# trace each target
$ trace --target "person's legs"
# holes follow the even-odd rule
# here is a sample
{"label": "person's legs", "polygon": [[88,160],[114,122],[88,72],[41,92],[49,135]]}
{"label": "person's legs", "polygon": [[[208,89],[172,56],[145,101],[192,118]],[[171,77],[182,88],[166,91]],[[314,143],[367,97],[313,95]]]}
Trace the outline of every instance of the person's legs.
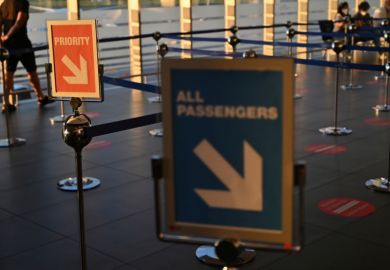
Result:
{"label": "person's legs", "polygon": [[39,78],[36,71],[31,71],[29,72],[28,73],[28,78],[36,95],[37,95],[38,100],[40,101],[44,99],[44,96],[41,89],[40,82]]}

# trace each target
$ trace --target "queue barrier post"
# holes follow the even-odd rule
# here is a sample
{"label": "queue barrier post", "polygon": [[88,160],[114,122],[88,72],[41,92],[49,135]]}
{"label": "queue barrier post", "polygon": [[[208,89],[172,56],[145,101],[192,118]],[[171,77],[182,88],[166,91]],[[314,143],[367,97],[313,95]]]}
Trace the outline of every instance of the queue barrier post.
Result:
{"label": "queue barrier post", "polygon": [[87,145],[88,145],[92,138],[84,136],[84,127],[91,127],[91,120],[84,114],[80,114],[77,109],[81,106],[82,102],[80,98],[72,98],[70,102],[74,112],[74,114],[69,116],[66,120],[63,127],[62,134],[65,143],[72,147],[75,151],[76,166],[77,178],[77,193],[78,203],[79,225],[80,246],[81,260],[81,270],[87,270],[86,238],[85,226],[84,209],[84,199],[82,161],[82,149]]}
{"label": "queue barrier post", "polygon": [[374,178],[370,179],[365,182],[365,186],[369,189],[374,191],[378,191],[383,192],[390,193],[390,141],[389,143],[389,147],[388,152],[389,150],[388,167],[388,174],[386,179],[386,177],[382,177]]}
{"label": "queue barrier post", "polygon": [[390,67],[390,62],[387,62],[385,65],[386,80],[385,85],[385,91],[384,104],[380,104],[373,107],[377,114],[381,112],[388,112],[390,111],[389,96],[389,85]]}
{"label": "queue barrier post", "polygon": [[[386,79],[387,77],[384,71],[380,71],[382,72],[378,75],[374,76],[374,79],[377,80]],[[380,57],[382,67],[383,66],[385,65],[385,57],[386,57],[385,53],[380,53],[379,57]],[[388,27],[390,24],[389,20],[385,19],[381,21],[381,27]],[[386,42],[389,42],[386,39],[387,32],[385,29],[383,32],[382,30],[382,35]]]}
{"label": "queue barrier post", "polygon": [[233,55],[236,51],[237,46],[240,42],[240,40],[236,35],[236,31],[234,31],[232,36],[230,36],[227,40],[228,44],[231,45],[231,46],[233,50]]}
{"label": "queue barrier post", "polygon": [[[169,51],[169,50],[168,46],[164,43],[158,45],[158,40],[155,39],[157,43],[156,51],[157,61],[157,70],[158,86],[161,86],[161,78],[160,61],[160,57],[162,58],[166,57],[165,56]],[[157,137],[162,137],[163,135],[163,129],[161,128],[157,128],[155,129],[149,130],[149,134],[152,136]],[[161,91],[156,98],[155,96],[154,99],[156,100],[158,97],[158,101],[154,101],[155,102],[157,102],[161,103],[162,102]],[[154,98],[150,98],[149,101],[150,102],[154,102],[152,101],[150,100]]]}
{"label": "queue barrier post", "polygon": [[[286,35],[289,43],[288,50],[288,57],[293,57],[292,46],[292,41],[296,34],[297,33],[295,29],[291,28],[288,28],[286,32]],[[294,99],[298,99],[302,98],[302,96],[296,93],[294,93]],[[298,77],[298,75],[295,71],[294,73],[294,77]],[[288,25],[290,25],[288,21],[287,24]],[[294,66],[295,68],[295,65]]]}
{"label": "queue barrier post", "polygon": [[7,148],[24,145],[27,141],[25,138],[12,137],[10,124],[9,113],[8,108],[10,107],[9,100],[9,95],[6,94],[9,93],[9,89],[7,89],[5,78],[5,68],[4,61],[8,59],[9,57],[9,52],[8,50],[4,48],[0,48],[0,58],[2,73],[3,95],[3,99],[5,110],[6,131],[7,137],[4,139],[0,139],[0,148]]}
{"label": "queue barrier post", "polygon": [[339,127],[338,124],[338,112],[339,90],[339,75],[340,57],[340,53],[345,50],[345,46],[342,41],[336,41],[332,43],[332,48],[336,55],[337,60],[336,73],[335,95],[334,110],[334,126],[324,127],[326,128],[320,128],[319,131],[320,132],[325,135],[334,135],[332,136],[348,135],[352,133],[352,130],[345,127]]}
{"label": "queue barrier post", "polygon": [[[66,115],[65,113],[64,102],[62,98],[61,97],[60,104],[60,113],[62,114],[49,118],[50,122],[53,126],[56,123],[63,123],[65,120],[69,115]],[[46,63],[45,65],[45,69],[47,84],[48,93],[51,93],[52,88],[51,87],[51,81],[52,65],[51,63]]]}
{"label": "queue barrier post", "polygon": [[[340,86],[343,90],[347,90],[360,89],[364,87],[362,85],[358,85],[353,83],[353,70],[351,67],[349,70],[349,83],[345,85]],[[351,33],[355,33],[357,30],[357,28],[355,24],[350,24],[347,29],[348,32]],[[349,51],[348,55],[349,55],[348,60],[351,64],[352,63],[353,55],[354,55],[353,51]],[[352,36],[351,39],[351,45],[354,45],[354,36]]]}

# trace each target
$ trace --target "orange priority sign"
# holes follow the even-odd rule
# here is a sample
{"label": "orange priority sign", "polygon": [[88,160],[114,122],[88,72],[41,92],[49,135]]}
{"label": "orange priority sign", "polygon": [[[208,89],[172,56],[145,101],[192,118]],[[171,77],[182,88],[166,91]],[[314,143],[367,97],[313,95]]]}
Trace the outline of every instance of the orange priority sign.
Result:
{"label": "orange priority sign", "polygon": [[94,99],[101,99],[98,69],[98,54],[97,45],[96,20],[65,20],[63,21],[48,21],[48,35],[50,59],[52,66],[52,72],[51,76],[52,82],[52,91],[51,95],[54,97],[74,97]]}

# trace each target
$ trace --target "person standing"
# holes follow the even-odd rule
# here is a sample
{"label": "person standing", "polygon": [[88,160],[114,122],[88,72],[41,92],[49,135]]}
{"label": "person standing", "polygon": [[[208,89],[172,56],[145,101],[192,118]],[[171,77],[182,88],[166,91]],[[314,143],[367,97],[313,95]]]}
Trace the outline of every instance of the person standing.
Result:
{"label": "person standing", "polygon": [[[336,16],[334,22],[334,27],[333,32],[345,32],[345,29],[349,23],[351,18],[351,16],[349,13],[349,6],[348,2],[342,2],[338,7]],[[348,20],[345,19],[348,18]]]}
{"label": "person standing", "polygon": [[[2,46],[6,48],[10,53],[9,59],[6,61],[7,67],[5,79],[6,93],[2,96],[5,98],[9,98],[10,90],[13,89],[14,81],[14,75],[19,61],[22,63],[28,74],[28,78],[37,97],[39,106],[42,107],[49,103],[54,102],[42,93],[39,79],[37,73],[37,69],[34,52],[33,52],[31,42],[28,37],[27,32],[27,22],[29,18],[29,2],[26,0],[4,0],[0,7],[0,28],[2,29],[0,41]],[[7,109],[4,101],[3,103],[2,109],[3,113],[6,109],[9,111],[15,111],[17,107],[13,104],[9,104]]]}
{"label": "person standing", "polygon": [[[390,19],[390,0],[385,0],[383,6],[380,7],[375,10],[373,16],[376,19]],[[374,26],[376,27],[381,26],[381,22],[380,20],[376,20],[375,22],[374,20]]]}

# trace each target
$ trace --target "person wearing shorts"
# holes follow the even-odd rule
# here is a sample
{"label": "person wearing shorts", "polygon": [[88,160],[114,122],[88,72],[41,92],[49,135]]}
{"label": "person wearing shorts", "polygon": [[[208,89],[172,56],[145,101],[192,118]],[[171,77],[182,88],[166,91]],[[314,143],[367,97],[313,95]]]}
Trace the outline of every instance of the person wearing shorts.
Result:
{"label": "person wearing shorts", "polygon": [[[0,26],[2,30],[0,41],[1,41],[1,45],[9,51],[9,58],[6,62],[7,69],[6,70],[5,82],[6,90],[4,94],[4,98],[8,98],[10,92],[13,88],[14,84],[14,74],[17,68],[18,63],[21,62],[27,72],[29,80],[38,99],[38,104],[42,107],[53,101],[43,94],[40,86],[40,82],[37,73],[37,69],[34,52],[33,51],[31,42],[27,35],[27,22],[29,18],[29,2],[26,0],[4,0],[0,7]],[[2,108],[3,113],[7,109],[10,111],[15,111],[16,108],[14,104],[9,104],[7,108],[4,101]]]}

